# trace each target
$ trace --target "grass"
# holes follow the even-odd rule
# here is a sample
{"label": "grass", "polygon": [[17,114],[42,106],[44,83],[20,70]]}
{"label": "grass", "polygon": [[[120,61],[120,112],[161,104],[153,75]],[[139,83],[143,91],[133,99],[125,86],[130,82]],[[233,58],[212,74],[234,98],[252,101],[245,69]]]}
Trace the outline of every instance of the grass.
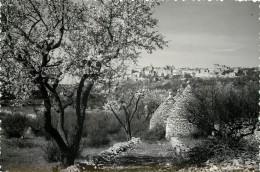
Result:
{"label": "grass", "polygon": [[1,107],[0,110],[2,112],[10,112],[14,113],[18,112],[16,113],[29,114],[35,114],[34,109],[33,111],[33,107],[29,106],[25,106],[27,107],[20,107],[22,108],[18,107]]}
{"label": "grass", "polygon": [[[43,158],[44,150],[43,152],[42,147],[46,146],[47,142],[44,137],[31,137],[26,138],[22,140],[26,143],[29,143],[29,145],[22,148],[17,147],[16,143],[18,139],[8,139],[2,136],[2,158],[0,162],[2,166],[3,170],[14,171],[52,171],[52,168],[58,165],[58,163],[51,164],[46,162]],[[128,150],[123,156],[127,155],[128,156],[143,156],[160,157],[171,156],[171,149],[172,151],[171,145],[167,142],[156,143],[152,144],[143,142],[134,147],[134,149]],[[98,148],[93,148],[83,147],[80,155],[76,162],[83,160],[87,156],[98,155],[100,152],[109,148],[109,146]]]}
{"label": "grass", "polygon": [[48,164],[43,158],[43,153],[44,153],[41,147],[46,145],[47,143],[43,137],[30,137],[23,140],[31,146],[20,148],[15,144],[13,145],[9,143],[14,142],[16,142],[14,140],[10,139],[6,139],[6,138],[2,136],[1,139],[2,158],[0,162],[1,166],[2,166],[2,170],[15,171],[33,171],[44,171],[49,170],[56,164]]}
{"label": "grass", "polygon": [[[181,170],[175,166],[173,157],[174,153],[171,143],[165,140],[160,142],[152,143],[142,142],[136,145],[132,149],[128,149],[125,153],[120,154],[119,159],[122,159],[121,163],[130,159],[127,158],[133,158],[133,164],[129,164],[125,165],[121,164],[114,166],[107,166],[100,169],[92,169],[89,171],[122,171],[120,172],[129,171],[176,171]],[[42,137],[31,137],[24,138],[25,143],[30,143],[31,146],[26,147],[22,148],[18,148],[15,144],[7,144],[16,141],[2,137],[2,158],[0,162],[3,171],[7,170],[11,171],[30,172],[28,171],[42,172],[53,171],[53,168],[59,164],[57,163],[50,164],[46,162],[43,158],[43,151],[41,147],[47,145],[47,141]],[[83,146],[82,151],[78,159],[76,159],[76,162],[84,161],[85,157],[89,156],[98,155],[102,151],[108,149],[109,146],[110,145],[98,148],[91,148]],[[182,142],[183,141],[187,143],[189,142],[190,146],[195,145],[196,139],[187,138],[183,138]],[[206,168],[197,168],[198,172],[199,171]]]}

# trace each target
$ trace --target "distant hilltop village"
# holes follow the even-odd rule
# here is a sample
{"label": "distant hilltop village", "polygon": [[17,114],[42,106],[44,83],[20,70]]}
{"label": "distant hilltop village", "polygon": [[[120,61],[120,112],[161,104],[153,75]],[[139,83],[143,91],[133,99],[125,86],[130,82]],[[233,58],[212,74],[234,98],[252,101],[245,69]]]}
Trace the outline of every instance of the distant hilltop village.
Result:
{"label": "distant hilltop village", "polygon": [[[229,67],[225,65],[214,64],[214,68],[181,68],[177,69],[173,66],[168,65],[164,67],[155,67],[151,65],[146,67],[140,68],[131,69],[126,72],[126,74],[121,77],[116,79],[117,80],[136,80],[134,81],[143,80],[149,80],[151,79],[157,81],[157,80],[170,79],[179,78],[181,79],[197,77],[198,78],[210,78],[215,77],[232,78],[236,77],[249,75],[253,73],[251,72],[256,72],[260,71],[260,67],[247,68],[237,67]],[[64,84],[72,84],[80,80],[78,77],[66,76],[65,76],[61,83]]]}
{"label": "distant hilltop village", "polygon": [[149,66],[141,68],[130,69],[124,77],[124,79],[128,79],[141,80],[148,78],[160,79],[164,79],[176,77],[188,78],[197,77],[203,78],[220,77],[226,77],[233,78],[238,76],[247,75],[247,74],[249,70],[254,71],[259,71],[259,68],[253,68],[229,67],[225,65],[216,64],[215,63],[213,68],[181,68],[177,69],[173,66],[168,65],[164,67],[159,67]]}

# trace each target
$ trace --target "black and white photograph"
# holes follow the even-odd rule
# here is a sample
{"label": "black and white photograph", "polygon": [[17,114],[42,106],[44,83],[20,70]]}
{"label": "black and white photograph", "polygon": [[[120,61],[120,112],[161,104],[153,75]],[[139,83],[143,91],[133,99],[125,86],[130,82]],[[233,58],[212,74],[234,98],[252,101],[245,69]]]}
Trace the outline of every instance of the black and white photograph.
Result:
{"label": "black and white photograph", "polygon": [[260,134],[259,114],[260,36],[260,1],[207,0],[0,0],[1,25],[0,42],[1,48],[0,57],[0,172],[60,172],[103,171],[124,172],[133,171],[142,172],[231,171],[260,171],[260,156],[259,152]]}

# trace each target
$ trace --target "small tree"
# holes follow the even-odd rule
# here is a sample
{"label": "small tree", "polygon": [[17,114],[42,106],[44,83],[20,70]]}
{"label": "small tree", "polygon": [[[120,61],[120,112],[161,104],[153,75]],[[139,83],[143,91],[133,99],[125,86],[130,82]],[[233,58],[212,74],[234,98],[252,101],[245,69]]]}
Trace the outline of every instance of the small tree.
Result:
{"label": "small tree", "polygon": [[[121,93],[110,96],[107,100],[107,102],[104,106],[104,108],[111,111],[119,122],[120,124],[123,128],[126,134],[127,141],[128,139],[129,141],[132,137],[132,134],[131,123],[135,115],[137,114],[138,106],[140,102],[144,95],[144,91],[139,91],[133,92],[129,91],[127,92]],[[123,112],[123,119],[120,118],[120,112]],[[141,117],[139,114],[138,116],[139,120]]]}
{"label": "small tree", "polygon": [[253,134],[256,128],[258,113],[258,104],[257,83],[250,83],[242,88],[238,89],[233,86],[232,83],[224,84],[217,82],[207,86],[199,87],[194,91],[195,95],[195,99],[190,101],[186,105],[186,107],[189,112],[186,117],[190,122],[196,125],[200,129],[209,133],[214,132],[215,136],[237,142],[238,141],[245,136]]}
{"label": "small tree", "polygon": [[186,79],[192,78],[192,75],[189,73],[185,73],[184,76],[185,80]]}

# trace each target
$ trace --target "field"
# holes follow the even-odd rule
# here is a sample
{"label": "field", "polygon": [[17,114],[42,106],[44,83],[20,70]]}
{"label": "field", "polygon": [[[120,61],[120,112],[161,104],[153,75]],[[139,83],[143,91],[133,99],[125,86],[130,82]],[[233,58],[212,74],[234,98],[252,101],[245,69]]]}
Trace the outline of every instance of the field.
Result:
{"label": "field", "polygon": [[[4,170],[13,171],[50,171],[60,163],[48,163],[43,159],[44,153],[43,147],[47,145],[47,142],[44,137],[31,137],[26,138],[22,139],[10,139],[2,138],[2,155],[1,164]],[[132,149],[119,155],[120,159],[118,168],[121,166],[132,168],[141,168],[155,166],[159,166],[158,167],[167,165],[170,166],[172,162],[174,154],[172,147],[169,142],[162,141],[164,142],[152,143],[147,143],[143,142],[137,145]],[[83,148],[81,153],[76,161],[77,162],[84,161],[87,156],[93,156],[98,155],[98,153],[108,148],[109,146],[98,148]]]}
{"label": "field", "polygon": [[2,167],[6,170],[12,171],[16,171],[17,168],[21,168],[21,166],[24,170],[29,169],[39,169],[40,171],[44,169],[48,169],[52,167],[54,164],[49,164],[45,161],[43,157],[43,152],[44,154],[42,147],[44,147],[47,143],[43,137],[18,139],[7,139],[4,137],[2,137],[1,145],[2,149],[2,156],[1,163]]}
{"label": "field", "polygon": [[[188,167],[194,171],[214,169],[218,171],[218,167],[211,167],[207,166],[198,168],[181,166],[177,165],[178,161],[176,158],[176,155],[170,142],[166,141],[159,141],[161,142],[152,143],[142,142],[136,145],[132,148],[122,153],[116,158],[118,164],[109,164],[102,166],[97,169],[89,169],[89,171],[157,171],[186,171]],[[47,145],[47,142],[44,137],[38,137],[29,136],[19,141],[16,139],[10,139],[2,138],[2,154],[1,165],[4,170],[13,171],[27,172],[31,171],[42,172],[55,171],[59,165],[59,163],[48,163],[43,159],[44,154],[43,147]],[[79,156],[76,160],[76,162],[83,162],[87,156],[94,156],[98,155],[101,151],[105,150],[110,146],[106,146],[98,148],[91,148],[87,147],[83,148]],[[202,140],[192,139],[184,139],[183,141],[190,146],[194,146]],[[239,169],[236,171],[245,171],[245,169]]]}

